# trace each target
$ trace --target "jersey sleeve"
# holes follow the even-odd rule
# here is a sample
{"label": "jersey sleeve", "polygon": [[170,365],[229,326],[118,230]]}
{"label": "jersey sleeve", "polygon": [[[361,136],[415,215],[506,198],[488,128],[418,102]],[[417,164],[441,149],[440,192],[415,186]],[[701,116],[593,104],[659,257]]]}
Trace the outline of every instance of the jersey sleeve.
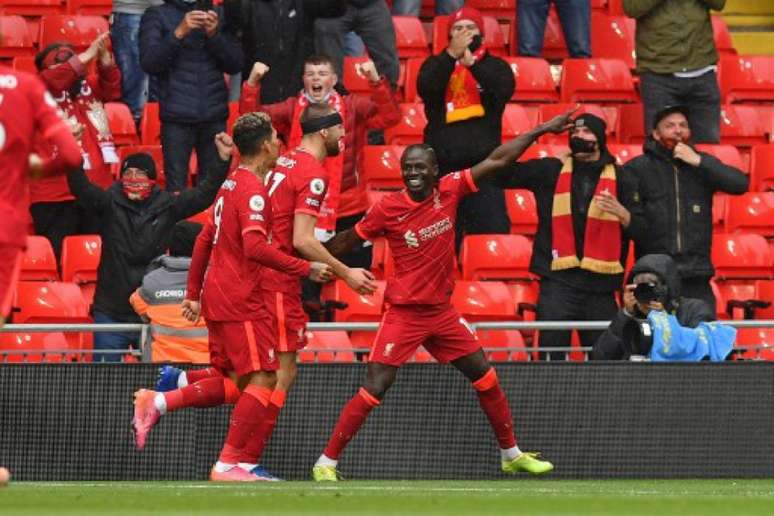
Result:
{"label": "jersey sleeve", "polygon": [[471,193],[476,193],[478,189],[472,177],[471,170],[470,168],[449,174],[441,179],[441,189],[450,190],[459,198],[463,197]]}
{"label": "jersey sleeve", "polygon": [[379,237],[384,235],[386,226],[386,218],[381,201],[371,207],[366,213],[364,217],[354,226],[354,230],[361,239],[371,241]]}
{"label": "jersey sleeve", "polygon": [[[32,114],[39,137],[48,142],[57,149],[58,161],[66,170],[78,166],[81,162],[81,154],[80,147],[65,122],[59,115],[56,109],[57,105],[55,100],[47,90],[41,81],[36,79],[27,82],[27,90],[29,102],[32,110]],[[48,166],[53,169],[53,164]]]}
{"label": "jersey sleeve", "polygon": [[268,201],[268,197],[262,185],[256,180],[251,186],[240,193],[237,199],[236,209],[241,235],[251,231],[258,231],[264,235],[268,235],[267,222],[267,217],[270,217],[271,206]]}
{"label": "jersey sleeve", "polygon": [[314,171],[307,171],[300,173],[294,178],[295,194],[295,200],[294,213],[305,213],[314,216],[318,216],[328,187],[328,178],[325,169],[321,167],[317,167]]}

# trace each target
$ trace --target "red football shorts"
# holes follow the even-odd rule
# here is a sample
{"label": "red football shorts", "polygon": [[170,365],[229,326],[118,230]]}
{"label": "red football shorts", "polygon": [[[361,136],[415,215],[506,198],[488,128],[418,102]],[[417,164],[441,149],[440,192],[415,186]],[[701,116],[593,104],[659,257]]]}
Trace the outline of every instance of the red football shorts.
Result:
{"label": "red football shorts", "polygon": [[4,244],[0,244],[0,317],[7,318],[10,312],[19,276],[24,253],[23,249],[18,246]]}
{"label": "red football shorts", "polygon": [[277,352],[295,352],[306,347],[306,325],[308,321],[307,315],[303,309],[300,296],[278,292],[266,292],[266,306],[277,322]]}
{"label": "red football shorts", "polygon": [[368,361],[399,367],[413,356],[418,347],[422,345],[438,362],[446,363],[479,351],[480,345],[475,335],[461,315],[450,305],[431,306],[409,305],[393,305],[385,313],[378,331]]}
{"label": "red football shorts", "polygon": [[274,324],[272,319],[265,317],[260,320],[244,321],[206,321],[209,334],[210,363],[225,375],[232,371],[240,376],[259,371],[276,371],[279,366],[275,353]]}

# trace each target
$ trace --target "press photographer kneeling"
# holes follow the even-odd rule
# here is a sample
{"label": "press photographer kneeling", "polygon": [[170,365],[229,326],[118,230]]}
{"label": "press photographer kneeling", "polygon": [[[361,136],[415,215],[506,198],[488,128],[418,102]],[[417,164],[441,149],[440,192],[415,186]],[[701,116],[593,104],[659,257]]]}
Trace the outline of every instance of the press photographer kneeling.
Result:
{"label": "press photographer kneeling", "polygon": [[594,345],[592,360],[628,360],[634,357],[647,357],[653,361],[695,361],[702,360],[723,361],[732,349],[736,333],[735,329],[715,322],[714,312],[704,300],[680,297],[680,281],[675,263],[669,255],[659,254],[645,255],[636,262],[629,276],[623,295],[624,308],[618,312],[607,329]]}

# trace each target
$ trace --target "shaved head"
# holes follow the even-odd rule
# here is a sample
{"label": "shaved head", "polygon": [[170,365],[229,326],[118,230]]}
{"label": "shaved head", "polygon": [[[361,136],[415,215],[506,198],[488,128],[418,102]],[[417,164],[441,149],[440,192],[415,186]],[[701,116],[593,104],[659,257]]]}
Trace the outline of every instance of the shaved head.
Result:
{"label": "shaved head", "polygon": [[413,144],[406,147],[401,157],[401,162],[404,162],[407,158],[411,157],[413,158],[428,159],[429,161],[428,165],[432,167],[437,165],[437,157],[433,148],[429,145],[422,143],[418,144]]}

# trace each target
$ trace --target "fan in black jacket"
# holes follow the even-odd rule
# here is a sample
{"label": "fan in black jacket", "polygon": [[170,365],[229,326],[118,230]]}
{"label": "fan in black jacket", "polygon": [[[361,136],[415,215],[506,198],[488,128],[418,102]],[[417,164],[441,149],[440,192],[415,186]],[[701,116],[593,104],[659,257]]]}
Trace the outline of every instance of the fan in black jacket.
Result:
{"label": "fan in black jacket", "polygon": [[637,180],[641,204],[649,225],[648,238],[634,242],[636,258],[649,254],[668,254],[675,260],[682,283],[681,289],[684,296],[703,299],[715,310],[715,298],[708,282],[715,272],[711,260],[712,230],[712,199],[715,191],[738,195],[747,192],[749,181],[742,171],[723,163],[711,155],[696,151],[690,146],[691,130],[688,124],[687,109],[682,106],[670,106],[657,113],[653,132],[644,145],[644,154],[626,162],[625,167]]}
{"label": "fan in black jacket", "polygon": [[[93,311],[95,323],[140,323],[141,321],[128,301],[132,293],[140,286],[147,267],[153,259],[165,252],[167,242],[177,222],[199,213],[211,205],[228,171],[232,142],[226,133],[219,133],[215,140],[220,160],[214,170],[196,187],[174,195],[155,185],[156,171],[151,155],[139,153],[128,156],[121,165],[122,178],[105,191],[91,183],[81,168],[68,175],[69,188],[73,195],[97,215],[102,246]],[[132,342],[136,342],[137,334],[95,333],[94,349],[127,349]],[[120,355],[95,355],[95,360],[120,361]]]}

